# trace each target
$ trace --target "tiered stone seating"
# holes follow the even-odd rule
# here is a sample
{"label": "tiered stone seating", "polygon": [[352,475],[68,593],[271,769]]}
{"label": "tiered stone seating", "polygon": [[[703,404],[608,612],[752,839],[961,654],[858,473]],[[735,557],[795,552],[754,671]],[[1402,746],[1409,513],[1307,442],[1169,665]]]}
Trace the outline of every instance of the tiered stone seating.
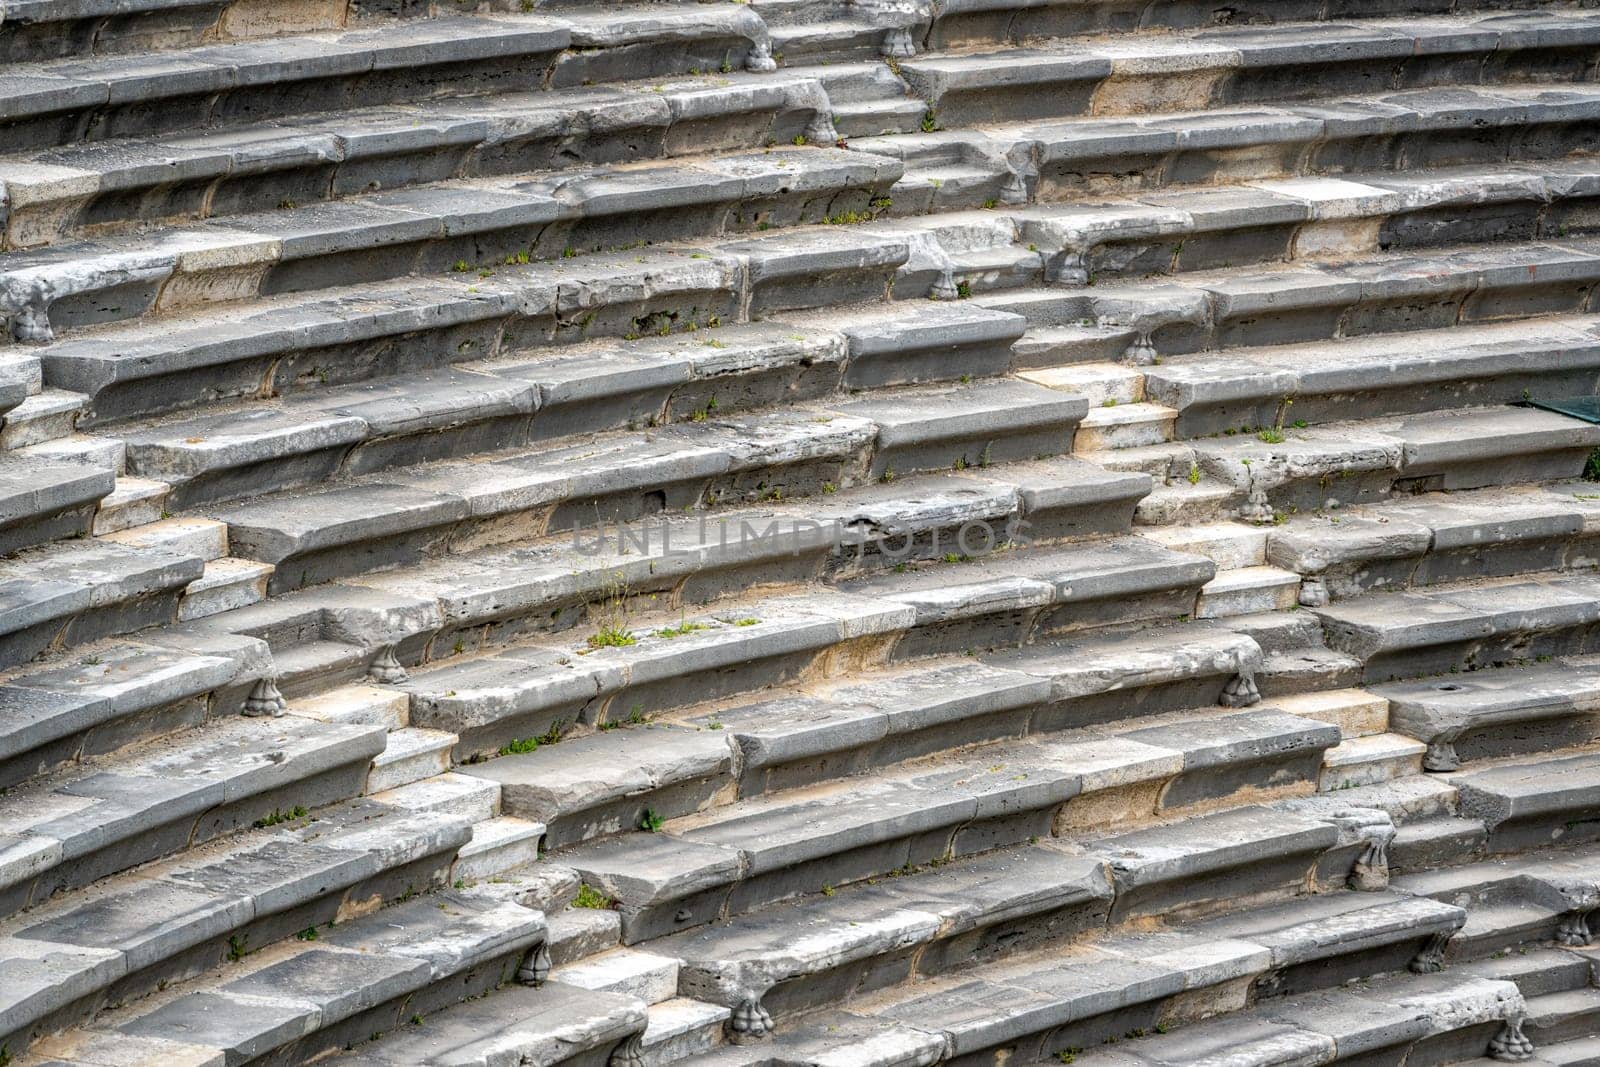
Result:
{"label": "tiered stone seating", "polygon": [[1598,18],[1582,6],[1502,0],[1277,0],[1230,5],[1107,0],[532,0],[465,5],[214,0],[0,0],[0,1067],[306,1063],[694,1067],[1068,1063],[1154,1067],[1600,1062],[1600,929],[1599,427],[1536,403],[1596,394]]}

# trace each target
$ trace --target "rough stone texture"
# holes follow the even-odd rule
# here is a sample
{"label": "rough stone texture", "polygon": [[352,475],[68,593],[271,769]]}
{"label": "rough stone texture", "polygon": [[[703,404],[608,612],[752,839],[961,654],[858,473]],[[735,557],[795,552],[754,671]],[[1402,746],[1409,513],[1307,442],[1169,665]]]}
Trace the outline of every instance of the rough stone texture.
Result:
{"label": "rough stone texture", "polygon": [[1600,428],[1541,405],[1596,393],[1600,17],[1531,0],[1243,0],[752,0],[748,3],[370,0],[5,0],[0,11],[0,951],[0,1062],[80,1065],[362,1063],[609,1067],[1090,1063],[1135,1067],[1591,1062],[1600,1030],[1596,653],[1600,653]]}

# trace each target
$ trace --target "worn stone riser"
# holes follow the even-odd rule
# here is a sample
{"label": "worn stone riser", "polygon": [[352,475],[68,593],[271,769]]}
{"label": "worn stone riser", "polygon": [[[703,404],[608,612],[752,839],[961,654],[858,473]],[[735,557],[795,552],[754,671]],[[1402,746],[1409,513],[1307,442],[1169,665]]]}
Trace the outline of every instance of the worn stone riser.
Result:
{"label": "worn stone riser", "polygon": [[443,64],[369,73],[355,78],[330,78],[252,87],[240,91],[137,101],[125,106],[80,110],[16,119],[0,127],[9,144],[21,150],[90,141],[154,136],[217,126],[238,125],[294,115],[403,102],[438,97],[535,90],[545,87],[559,54],[548,52],[538,55],[477,59],[466,65]]}
{"label": "worn stone riser", "polygon": [[41,903],[62,891],[79,888],[142,863],[186,851],[223,836],[250,828],[253,823],[278,811],[297,807],[317,808],[362,795],[371,760],[363,757],[359,762],[315,775],[297,782],[219,806],[196,817],[192,816],[130,836],[106,841],[106,847],[48,869],[30,881],[8,886],[0,896],[0,918]]}
{"label": "worn stone riser", "polygon": [[1539,0],[1407,0],[1250,0],[1230,6],[1220,17],[1214,5],[1204,0],[1114,0],[1090,4],[1058,0],[1024,7],[999,2],[940,13],[919,39],[919,51],[953,49],[1005,43],[1023,45],[1033,38],[1071,37],[1079,35],[1166,29],[1181,30],[1274,25],[1280,22],[1390,17],[1536,8],[1544,6]]}
{"label": "worn stone riser", "polygon": [[[1075,629],[1177,619],[1187,615],[1198,589],[1191,588],[1122,599],[1115,603],[1070,605],[1039,613],[976,613],[954,625],[937,624],[760,660],[751,659],[717,671],[670,677],[657,684],[627,687],[598,697],[498,715],[489,723],[464,721],[449,700],[438,707],[413,701],[412,724],[456,733],[460,739],[453,755],[459,761],[493,757],[505,744],[557,730],[687,714],[696,705],[799,682],[814,684],[876,668],[942,655],[1024,647]],[[1226,676],[1161,688],[1126,691],[1041,706],[1024,717],[1033,721],[1025,733],[1052,732],[1186,707],[1214,705]],[[867,763],[912,758],[923,745],[943,748],[1008,735],[1003,721],[968,724],[967,729],[995,735],[922,741],[894,738]],[[1076,618],[1077,626],[1060,627],[1061,618]],[[641,797],[635,806],[641,811],[648,803]],[[439,655],[444,648],[436,641],[433,646]]]}
{"label": "worn stone riser", "polygon": [[[1453,130],[1303,143],[1272,143],[1239,148],[1110,157],[1079,161],[1051,162],[1040,167],[1037,179],[1029,182],[1031,199],[1041,202],[1064,201],[1083,196],[1123,195],[1189,185],[1219,184],[1307,175],[1339,176],[1355,172],[1400,171],[1477,164],[1555,159],[1595,149],[1600,143],[1587,122],[1538,126],[1509,125],[1499,129]],[[961,207],[980,206],[979,200]]]}
{"label": "worn stone riser", "polygon": [[425,1019],[433,1013],[489,993],[513,980],[526,953],[519,951],[510,955],[481,962],[442,981],[328,1026],[320,1027],[304,1037],[281,1045],[267,1054],[254,1056],[245,1061],[257,1067],[295,1067],[316,1060],[410,1024],[417,1016]]}
{"label": "worn stone riser", "polygon": [[[160,239],[176,249],[196,240],[208,247],[204,254],[131,248],[131,238],[118,239],[117,252],[79,245],[27,254],[41,262],[6,279],[13,336],[47,340],[58,331],[220,303],[374,282],[415,274],[447,277],[473,272],[482,280],[525,257],[535,261],[564,260],[586,253],[818,223],[830,217],[867,217],[901,170],[897,162],[836,149],[789,149],[743,156],[744,165],[734,177],[676,164],[648,163],[634,170],[600,173],[566,191],[500,190],[433,185],[383,195],[378,202],[355,198],[267,215],[233,217],[234,229],[218,232],[170,231]],[[486,211],[469,205],[475,193],[501,202],[506,210]],[[653,178],[662,185],[656,195],[646,195],[643,185]],[[586,312],[601,301],[575,293]],[[545,271],[518,272],[562,285]],[[585,330],[595,321],[592,313],[581,320]]]}
{"label": "worn stone riser", "polygon": [[1550,657],[1578,655],[1600,651],[1600,629],[1591,624],[1530,632],[1518,632],[1480,640],[1454,642],[1375,654],[1366,660],[1363,670],[1363,682],[1374,683],[1526,663]]}
{"label": "worn stone riser", "polygon": [[[1336,393],[1294,392],[1292,412],[1286,412],[1281,398],[1190,406],[1178,412],[1175,432],[1180,440],[1208,437],[1237,430],[1246,433],[1281,425],[1286,414],[1312,425],[1386,416],[1418,414],[1445,409],[1492,406],[1520,402],[1529,395],[1548,396],[1585,395],[1600,378],[1600,363],[1593,368],[1570,368],[1471,378],[1444,366],[1437,381],[1412,382],[1362,393]],[[1528,481],[1552,480],[1562,477],[1561,473],[1540,477],[1532,471]]]}
{"label": "worn stone riser", "polygon": [[26,1030],[0,1035],[0,1043],[21,1050],[42,1036],[91,1021],[96,1015],[165,988],[171,984],[200,976],[234,958],[236,946],[261,947],[288,939],[310,927],[351,919],[416,893],[445,885],[455,851],[425,857],[381,874],[372,879],[278,913],[256,918],[201,943],[181,948],[152,965],[130,973],[47,1016],[34,1021]]}
{"label": "worn stone riser", "polygon": [[48,11],[26,22],[14,15],[0,27],[0,62],[24,63],[98,54],[110,54],[192,46],[220,40],[343,28],[351,14],[347,0],[319,0],[291,5],[267,5],[251,0],[202,0],[176,8],[157,7],[108,15],[94,14],[86,16],[64,9],[59,18],[47,18]]}
{"label": "worn stone riser", "polygon": [[[286,153],[279,167],[247,174],[218,176],[95,193],[89,198],[72,197],[12,211],[1,246],[13,249],[37,248],[74,238],[123,234],[151,224],[210,219],[341,199],[381,189],[395,189],[459,179],[515,176],[792,143],[819,120],[815,108],[738,114],[621,131],[599,130],[581,139],[568,132],[476,146],[447,143],[376,157],[311,163]],[[754,225],[773,224],[770,216],[757,219]],[[604,241],[608,235],[600,233],[587,239]]]}
{"label": "worn stone riser", "polygon": [[1588,80],[1597,56],[1592,45],[1513,49],[1504,46],[1487,54],[1467,51],[1308,64],[1301,56],[1283,65],[1240,69],[1234,66],[1197,67],[1172,73],[1089,74],[1069,70],[1058,79],[1020,80],[1010,83],[940,85],[935,74],[919,69],[914,59],[905,68],[914,94],[928,98],[938,124],[948,128],[994,123],[1087,116],[1117,116],[1232,105],[1260,105],[1327,97],[1446,86],[1506,83],[1541,83]]}
{"label": "worn stone riser", "polygon": [[1593,570],[1600,545],[1590,538],[1583,536],[1536,541],[1492,542],[1476,548],[1434,551],[1418,557],[1365,560],[1351,565],[1330,568],[1321,574],[1331,599],[1345,599],[1376,592],[1414,589],[1481,578],[1507,577],[1548,572]]}

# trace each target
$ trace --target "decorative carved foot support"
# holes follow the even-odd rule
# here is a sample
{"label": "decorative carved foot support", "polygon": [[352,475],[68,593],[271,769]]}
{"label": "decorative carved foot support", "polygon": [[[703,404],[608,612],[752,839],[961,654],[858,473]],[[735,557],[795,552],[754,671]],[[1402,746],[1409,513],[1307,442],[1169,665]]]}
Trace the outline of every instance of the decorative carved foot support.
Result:
{"label": "decorative carved foot support", "polygon": [[1588,947],[1592,942],[1593,937],[1589,923],[1587,911],[1574,911],[1563,916],[1555,938],[1559,944],[1572,947]]}
{"label": "decorative carved foot support", "polygon": [[1431,935],[1428,942],[1408,966],[1410,972],[1420,974],[1437,973],[1444,969],[1443,953],[1450,935],[1445,933],[1436,933]]}
{"label": "decorative carved foot support", "polygon": [[1453,746],[1453,738],[1435,740],[1429,744],[1423,758],[1423,767],[1425,771],[1436,772],[1446,772],[1458,770],[1461,764],[1459,757]]}
{"label": "decorative carved foot support", "polygon": [[945,301],[957,300],[960,296],[960,292],[953,275],[953,271],[946,269],[930,291],[930,299]]}
{"label": "decorative carved foot support", "polygon": [[826,112],[817,112],[805,130],[806,139],[810,144],[825,146],[834,145],[840,138],[831,115]]}
{"label": "decorative carved foot support", "polygon": [[1240,509],[1240,518],[1246,521],[1260,524],[1273,522],[1274,516],[1273,511],[1264,491],[1259,489],[1251,489],[1248,495],[1247,502]]}
{"label": "decorative carved foot support", "polygon": [[1348,882],[1349,888],[1360,891],[1378,891],[1386,889],[1389,884],[1389,872],[1387,860],[1387,847],[1393,836],[1392,826],[1387,833],[1370,839],[1366,849],[1354,864]]}
{"label": "decorative carved foot support", "polygon": [[1063,250],[1048,268],[1048,280],[1053,283],[1080,287],[1088,285],[1088,274],[1085,254],[1079,251]]}
{"label": "decorative carved foot support", "polygon": [[1301,606],[1314,608],[1326,606],[1329,602],[1330,598],[1325,579],[1319,575],[1303,577],[1300,588],[1298,601]]}
{"label": "decorative carved foot support", "polygon": [[898,58],[904,58],[914,56],[916,52],[915,44],[909,27],[900,27],[889,30],[885,35],[880,46],[880,54],[887,57]]}
{"label": "decorative carved foot support", "polygon": [[773,1028],[773,1022],[769,1014],[761,1005],[759,999],[751,998],[742,1001],[734,1008],[728,1024],[730,1039],[736,1044],[746,1044],[761,1040],[769,1036]]}
{"label": "decorative carved foot support", "polygon": [[1004,203],[1012,205],[1028,204],[1029,196],[1026,178],[1023,174],[1013,171],[1008,173],[1006,181],[1000,192],[1000,200]]}
{"label": "decorative carved foot support", "polygon": [[1150,335],[1146,333],[1140,333],[1124,353],[1124,361],[1133,366],[1147,366],[1154,365],[1158,358],[1158,353]]}
{"label": "decorative carved foot support", "polygon": [[370,666],[368,673],[372,680],[381,684],[396,685],[405,682],[409,675],[396,658],[393,646],[384,646]]}
{"label": "decorative carved foot support", "polygon": [[21,343],[44,344],[54,340],[53,330],[49,321],[48,308],[41,304],[31,303],[20,308],[10,317],[10,332],[13,339]]}
{"label": "decorative carved foot support", "polygon": [[1252,674],[1236,674],[1225,686],[1219,699],[1221,705],[1227,707],[1246,707],[1256,704],[1262,699]]}
{"label": "decorative carved foot support", "polygon": [[645,1062],[641,1036],[636,1034],[628,1038],[611,1053],[607,1062],[609,1067],[645,1067]]}
{"label": "decorative carved foot support", "polygon": [[242,710],[243,715],[249,717],[280,717],[286,713],[286,702],[273,679],[261,678],[248,695]]}
{"label": "decorative carved foot support", "polygon": [[516,982],[529,986],[539,986],[547,979],[552,966],[552,962],[547,943],[541,942],[526,955],[516,974]]}
{"label": "decorative carved foot support", "polygon": [[745,70],[752,72],[771,72],[777,70],[777,64],[771,50],[770,41],[756,41],[745,61]]}
{"label": "decorative carved foot support", "polygon": [[1523,1061],[1532,1058],[1534,1051],[1533,1043],[1522,1033],[1523,1017],[1517,1017],[1507,1021],[1502,1029],[1489,1043],[1487,1053],[1490,1058],[1497,1061],[1512,1062]]}

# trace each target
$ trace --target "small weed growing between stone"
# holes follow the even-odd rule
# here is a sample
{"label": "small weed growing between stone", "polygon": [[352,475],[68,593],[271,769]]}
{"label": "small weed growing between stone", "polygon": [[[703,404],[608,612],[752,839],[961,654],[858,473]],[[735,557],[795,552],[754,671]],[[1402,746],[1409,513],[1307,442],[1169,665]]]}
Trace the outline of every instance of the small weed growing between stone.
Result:
{"label": "small weed growing between stone", "polygon": [[581,885],[579,890],[572,903],[572,907],[596,910],[606,910],[611,908],[615,902],[586,883]]}
{"label": "small weed growing between stone", "polygon": [[652,833],[658,832],[664,824],[664,818],[652,809],[647,807],[641,816],[639,824],[639,829],[645,832]]}
{"label": "small weed growing between stone", "polygon": [[297,805],[288,810],[274,809],[270,814],[254,822],[253,826],[258,829],[269,827],[297,819],[306,817],[309,813],[305,807]]}

